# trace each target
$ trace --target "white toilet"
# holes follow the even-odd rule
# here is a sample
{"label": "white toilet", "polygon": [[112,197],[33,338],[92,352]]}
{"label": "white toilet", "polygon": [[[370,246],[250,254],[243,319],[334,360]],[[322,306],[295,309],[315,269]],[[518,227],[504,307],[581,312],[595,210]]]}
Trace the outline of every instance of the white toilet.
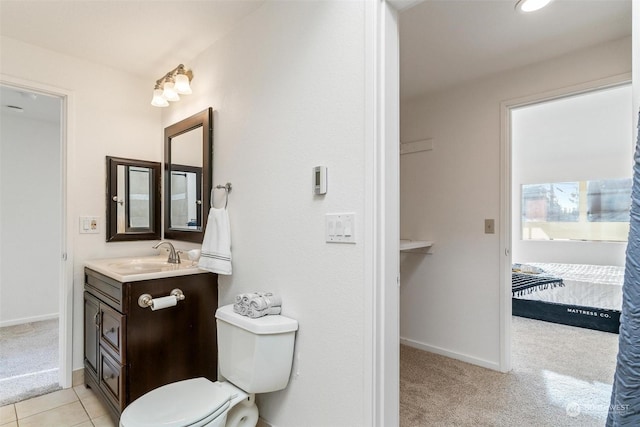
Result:
{"label": "white toilet", "polygon": [[232,304],[219,308],[216,312],[219,371],[227,382],[212,382],[204,378],[189,379],[165,385],[149,392],[132,402],[121,414],[120,427],[255,427],[258,419],[258,409],[255,403],[255,393],[265,393],[283,389],[287,386],[292,366],[295,332],[298,328],[298,321],[279,315],[271,315],[254,319],[234,313]]}

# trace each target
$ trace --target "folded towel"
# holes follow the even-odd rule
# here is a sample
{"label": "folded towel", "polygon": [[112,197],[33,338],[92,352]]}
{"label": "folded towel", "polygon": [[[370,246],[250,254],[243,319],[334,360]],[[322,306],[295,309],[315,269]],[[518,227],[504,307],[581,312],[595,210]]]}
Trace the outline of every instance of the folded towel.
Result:
{"label": "folded towel", "polygon": [[262,310],[274,307],[279,307],[282,305],[282,301],[281,297],[270,294],[270,295],[261,296],[255,297],[250,300],[250,308],[254,310]]}
{"label": "folded towel", "polygon": [[254,293],[242,293],[244,294],[239,294],[235,296],[235,302],[239,304],[245,302],[243,303],[248,303],[248,301],[253,297],[258,295]]}
{"label": "folded towel", "polygon": [[246,316],[248,315],[249,307],[245,305],[238,303],[237,303],[233,305],[233,311],[237,313]]}
{"label": "folded towel", "polygon": [[271,293],[257,292],[253,292],[249,293],[245,293],[239,294],[235,296],[235,302],[244,304],[249,305],[250,301],[254,298],[260,297],[266,295],[272,295]]}
{"label": "folded towel", "polygon": [[270,292],[257,291],[257,292],[239,294],[235,296],[235,302],[233,305],[233,309],[236,313],[253,318],[263,317],[261,316],[280,314],[281,312],[282,299]]}
{"label": "folded towel", "polygon": [[281,312],[281,307],[277,306],[279,307],[273,307],[262,310],[256,310],[250,307],[246,315],[251,318],[257,318],[262,317],[268,315],[279,315]]}
{"label": "folded towel", "polygon": [[209,212],[207,224],[198,265],[201,269],[220,274],[228,275],[232,275],[231,252],[230,227],[228,213],[227,209],[218,209],[212,207]]}

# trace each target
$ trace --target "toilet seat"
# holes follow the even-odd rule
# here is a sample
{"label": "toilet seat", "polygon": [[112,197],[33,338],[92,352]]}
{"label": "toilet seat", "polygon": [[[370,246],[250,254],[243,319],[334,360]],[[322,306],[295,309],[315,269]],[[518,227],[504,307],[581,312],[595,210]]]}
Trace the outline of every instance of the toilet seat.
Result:
{"label": "toilet seat", "polygon": [[226,412],[231,404],[231,399],[235,397],[228,387],[223,383],[213,382],[201,377],[168,384],[153,390],[132,402],[123,412],[120,419],[120,427],[197,427],[205,425]]}

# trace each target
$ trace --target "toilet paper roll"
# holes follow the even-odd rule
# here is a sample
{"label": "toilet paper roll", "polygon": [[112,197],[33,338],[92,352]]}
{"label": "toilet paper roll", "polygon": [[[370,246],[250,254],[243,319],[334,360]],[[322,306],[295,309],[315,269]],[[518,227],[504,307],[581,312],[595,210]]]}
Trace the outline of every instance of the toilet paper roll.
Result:
{"label": "toilet paper roll", "polygon": [[157,298],[152,299],[152,303],[151,308],[154,311],[162,309],[169,307],[176,306],[177,302],[177,300],[176,296],[167,296],[163,297]]}

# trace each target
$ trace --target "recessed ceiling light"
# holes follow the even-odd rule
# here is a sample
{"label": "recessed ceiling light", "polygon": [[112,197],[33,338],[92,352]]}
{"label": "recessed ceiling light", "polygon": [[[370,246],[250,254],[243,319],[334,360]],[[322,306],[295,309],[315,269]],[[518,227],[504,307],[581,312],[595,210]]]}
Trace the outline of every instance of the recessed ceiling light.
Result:
{"label": "recessed ceiling light", "polygon": [[549,4],[553,0],[519,0],[516,4],[516,10],[523,12],[532,12],[541,9]]}

